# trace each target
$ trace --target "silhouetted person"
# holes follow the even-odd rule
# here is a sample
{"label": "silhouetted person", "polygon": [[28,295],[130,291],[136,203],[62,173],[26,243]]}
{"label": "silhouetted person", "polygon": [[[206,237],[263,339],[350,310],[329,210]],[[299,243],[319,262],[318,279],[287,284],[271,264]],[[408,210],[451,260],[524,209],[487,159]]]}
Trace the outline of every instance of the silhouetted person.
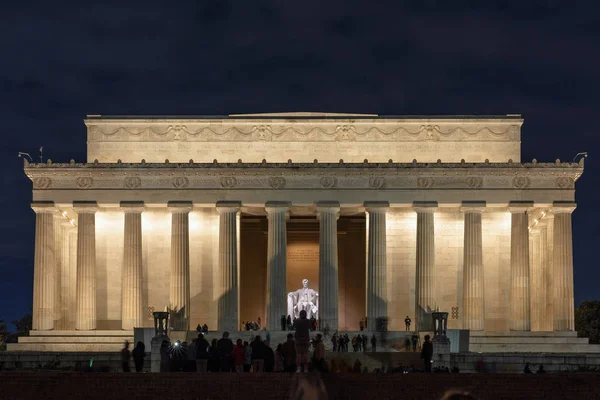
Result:
{"label": "silhouetted person", "polygon": [[146,355],[145,352],[145,346],[143,342],[142,341],[138,341],[133,351],[132,352],[132,356],[134,360],[134,364],[135,366],[136,372],[141,372],[143,371],[144,359]]}
{"label": "silhouetted person", "polygon": [[538,369],[537,372],[539,374],[545,374],[546,372],[542,364],[540,364]]}
{"label": "silhouetted person", "polygon": [[170,369],[170,361],[171,345],[169,341],[165,340],[163,340],[161,344],[160,353],[161,359],[160,372],[168,372]]}
{"label": "silhouetted person", "polygon": [[210,355],[208,363],[208,368],[209,372],[219,372],[220,363],[220,359],[219,350],[217,345],[218,341],[215,337],[211,342],[210,351],[209,349]]}
{"label": "silhouetted person", "polygon": [[321,334],[317,334],[313,343],[314,350],[313,357],[313,366],[317,371],[321,372],[325,372],[325,349]]}
{"label": "silhouetted person", "polygon": [[364,320],[361,319],[359,322],[359,327],[360,331],[363,331],[365,327],[365,323]]}
{"label": "silhouetted person", "polygon": [[284,372],[296,372],[297,368],[297,360],[296,345],[294,339],[294,335],[290,333],[287,336],[287,341],[283,345],[281,350],[283,359],[284,367]]}
{"label": "silhouetted person", "polygon": [[410,329],[411,322],[412,322],[410,318],[408,317],[410,316],[406,316],[405,321],[405,325],[406,331],[409,331]]}
{"label": "silhouetted person", "polygon": [[252,349],[247,341],[244,341],[243,345],[244,347],[244,356],[243,371],[246,372],[250,372],[250,371],[252,364],[252,360],[251,356],[252,352]]}
{"label": "silhouetted person", "polygon": [[287,326],[288,330],[292,330],[292,319],[290,315],[288,315],[287,318]]}
{"label": "silhouetted person", "polygon": [[408,352],[410,351],[411,343],[411,341],[409,337],[406,337],[405,341],[404,342],[405,347],[405,351]]}
{"label": "silhouetted person", "polygon": [[270,343],[267,339],[263,342],[264,344],[265,357],[264,360],[264,372],[274,372],[275,356],[273,349],[270,347]]}
{"label": "silhouetted person", "polygon": [[252,366],[253,372],[264,372],[265,350],[265,346],[260,336],[257,335],[250,345],[252,350],[251,354]]}
{"label": "silhouetted person", "polygon": [[428,334],[424,336],[425,341],[423,344],[421,353],[421,357],[424,361],[424,364],[425,372],[431,372],[431,366],[432,368],[431,362],[433,354],[433,345]]}
{"label": "silhouetted person", "polygon": [[121,351],[121,360],[123,372],[130,372],[129,361],[130,357],[129,344],[129,342],[125,340],[124,347]]}
{"label": "silhouetted person", "polygon": [[207,368],[208,366],[208,361],[210,357],[209,348],[209,342],[205,339],[203,333],[199,334],[195,345],[196,371],[201,373],[205,373],[209,370]]}
{"label": "silhouetted person", "polygon": [[198,334],[202,333],[202,328],[200,324],[198,324],[196,328],[196,330],[197,334]]}
{"label": "silhouetted person", "polygon": [[242,342],[242,339],[237,339],[232,355],[233,355],[234,368],[235,372],[239,373],[243,372],[243,367],[245,355],[245,349]]}
{"label": "silhouetted person", "polygon": [[296,327],[295,336],[297,356],[298,362],[300,365],[301,372],[307,371],[308,367],[308,357],[310,337],[311,323],[309,319],[307,319],[307,314],[305,310],[301,310],[300,313],[300,318],[296,322]]}
{"label": "silhouetted person", "polygon": [[376,352],[376,348],[377,340],[375,336],[375,334],[373,334],[371,340],[372,351],[375,352]]}
{"label": "silhouetted person", "polygon": [[282,331],[286,331],[286,329],[287,319],[285,315],[282,315],[280,319],[281,329]]}
{"label": "silhouetted person", "polygon": [[367,350],[368,341],[368,337],[364,334],[362,336],[363,352],[366,352]]}
{"label": "silhouetted person", "polygon": [[526,374],[531,374],[532,372],[530,368],[530,364],[531,363],[527,362],[524,368],[523,372]]}
{"label": "silhouetted person", "polygon": [[233,367],[232,358],[232,354],[234,346],[232,341],[229,337],[229,332],[223,332],[222,338],[218,340],[217,346],[219,350],[220,366],[221,372],[231,372]]}
{"label": "silhouetted person", "polygon": [[414,335],[413,333],[411,340],[412,340],[412,344],[413,352],[415,352],[417,351],[417,347],[419,340],[419,336],[416,332]]}
{"label": "silhouetted person", "polygon": [[208,328],[207,324],[203,324],[202,329],[202,333],[204,333],[204,334],[208,333]]}

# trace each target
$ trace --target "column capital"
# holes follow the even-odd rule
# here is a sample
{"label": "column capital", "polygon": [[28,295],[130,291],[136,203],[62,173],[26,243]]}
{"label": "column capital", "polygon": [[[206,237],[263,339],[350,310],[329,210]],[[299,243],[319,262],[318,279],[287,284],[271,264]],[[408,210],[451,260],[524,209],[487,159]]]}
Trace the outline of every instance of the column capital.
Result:
{"label": "column capital", "polygon": [[534,205],[534,201],[510,201],[509,204],[508,210],[512,213],[524,213],[531,209]]}
{"label": "column capital", "polygon": [[37,213],[53,213],[57,210],[53,201],[35,201],[31,203],[31,208]]}
{"label": "column capital", "polygon": [[78,214],[87,213],[96,213],[98,210],[98,205],[96,201],[73,201],[73,207],[74,211]]}
{"label": "column capital", "polygon": [[141,213],[146,210],[145,209],[144,202],[142,201],[120,201],[120,206],[123,211],[127,213]]}
{"label": "column capital", "polygon": [[268,212],[287,211],[291,205],[291,202],[285,201],[269,201],[265,203],[265,210]]}
{"label": "column capital", "polygon": [[576,202],[566,201],[554,201],[553,204],[552,209],[552,213],[571,213],[575,210],[576,206]]}
{"label": "column capital", "polygon": [[238,212],[242,205],[241,201],[217,201],[216,204],[217,211],[220,213],[233,212]]}
{"label": "column capital", "polygon": [[436,211],[438,207],[438,202],[436,201],[414,201],[413,204],[414,211],[418,213],[426,213],[430,212],[432,213]]}
{"label": "column capital", "polygon": [[61,222],[60,226],[67,228],[76,229],[76,226],[71,221],[73,220],[63,220],[65,221]]}
{"label": "column capital", "polygon": [[464,213],[481,213],[485,210],[486,206],[486,201],[462,201],[461,206],[461,211]]}
{"label": "column capital", "polygon": [[386,213],[389,208],[389,202],[385,201],[365,201],[364,204],[365,210],[371,213],[372,212],[382,212]]}
{"label": "column capital", "polygon": [[167,206],[168,210],[172,213],[188,213],[192,210],[193,206],[193,205],[192,201],[168,201]]}

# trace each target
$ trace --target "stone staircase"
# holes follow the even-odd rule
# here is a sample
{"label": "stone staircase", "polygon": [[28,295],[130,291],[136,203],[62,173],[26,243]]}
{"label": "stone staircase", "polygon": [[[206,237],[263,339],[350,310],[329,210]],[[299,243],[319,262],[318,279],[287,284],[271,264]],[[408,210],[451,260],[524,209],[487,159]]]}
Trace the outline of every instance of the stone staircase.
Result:
{"label": "stone staircase", "polygon": [[588,338],[577,338],[577,332],[529,332],[525,335],[519,332],[497,333],[472,331],[470,334],[470,342],[469,349],[471,352],[482,353],[600,353],[600,345],[594,344],[589,344]]}
{"label": "stone staircase", "polygon": [[130,349],[133,349],[133,331],[108,330],[86,331],[64,330],[62,331],[30,331],[30,336],[20,337],[18,343],[11,343],[7,344],[7,351],[30,352],[119,352],[123,347],[125,341],[128,340],[131,344]]}

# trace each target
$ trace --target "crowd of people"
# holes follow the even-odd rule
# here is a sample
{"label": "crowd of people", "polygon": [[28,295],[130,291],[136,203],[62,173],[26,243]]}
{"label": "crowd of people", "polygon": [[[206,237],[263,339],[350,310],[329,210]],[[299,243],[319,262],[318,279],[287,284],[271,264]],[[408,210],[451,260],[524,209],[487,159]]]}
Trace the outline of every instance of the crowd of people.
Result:
{"label": "crowd of people", "polygon": [[[336,332],[331,336],[332,347],[334,352],[348,352],[349,344],[351,344],[354,352],[365,352],[367,351],[369,339],[367,335],[358,333],[360,334],[355,335],[351,338],[346,334],[340,334]],[[376,351],[377,340],[374,334],[370,339],[371,345],[371,351]]]}

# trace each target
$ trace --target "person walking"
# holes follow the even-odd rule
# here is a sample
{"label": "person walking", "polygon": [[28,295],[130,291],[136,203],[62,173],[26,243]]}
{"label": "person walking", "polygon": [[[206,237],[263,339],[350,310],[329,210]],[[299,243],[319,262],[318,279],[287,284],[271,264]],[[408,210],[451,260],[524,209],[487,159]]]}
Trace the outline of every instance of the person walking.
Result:
{"label": "person walking", "polygon": [[208,349],[209,345],[208,341],[204,338],[204,334],[200,333],[196,341],[195,346],[196,370],[197,372],[204,373],[208,371],[207,367],[210,356]]}
{"label": "person walking", "polygon": [[246,372],[250,372],[252,364],[252,359],[251,357],[252,353],[252,349],[247,341],[244,341],[244,356],[243,371]]}
{"label": "person walking", "polygon": [[283,344],[282,349],[282,353],[284,365],[284,372],[296,372],[297,368],[297,359],[296,344],[294,340],[294,335],[290,333],[287,336],[287,341]]}
{"label": "person walking", "polygon": [[233,357],[234,367],[235,372],[239,373],[243,372],[243,367],[245,355],[245,350],[241,339],[237,339],[236,344],[232,353]]}
{"label": "person walking", "polygon": [[283,352],[283,346],[281,343],[277,345],[275,352],[274,372],[282,372],[284,371]]}
{"label": "person walking", "polygon": [[225,331],[222,336],[219,340],[217,344],[219,354],[220,364],[220,368],[221,372],[231,372],[233,367],[232,358],[232,354],[234,346],[232,341],[229,337],[229,332]]}
{"label": "person walking", "polygon": [[138,341],[133,351],[132,352],[132,356],[134,360],[134,364],[135,366],[136,372],[141,372],[143,371],[144,359],[146,355],[145,352],[145,346],[143,342],[142,341]]}
{"label": "person walking", "polygon": [[300,365],[300,372],[308,372],[308,357],[310,337],[311,322],[307,318],[307,314],[305,310],[300,310],[300,318],[296,322],[296,328],[295,335],[296,347],[298,362]]}
{"label": "person walking", "polygon": [[125,340],[124,347],[121,351],[121,358],[122,368],[123,372],[130,372],[129,362],[131,354],[130,355],[129,346],[129,342]]}
{"label": "person walking", "polygon": [[410,318],[408,317],[410,316],[406,316],[405,321],[405,325],[406,331],[409,331],[410,329],[411,322],[412,322]]}
{"label": "person walking", "polygon": [[313,366],[317,371],[321,372],[325,372],[325,349],[321,334],[317,334],[314,341],[313,345],[314,349],[313,356]]}
{"label": "person walking", "polygon": [[372,352],[376,352],[376,348],[377,340],[375,336],[375,334],[373,334],[371,340]]}
{"label": "person walking", "polygon": [[430,339],[430,335],[425,335],[424,340],[425,340],[422,346],[421,357],[424,361],[424,364],[425,372],[431,372],[432,367],[431,362],[432,364],[433,349],[433,345]]}
{"label": "person walking", "polygon": [[264,372],[265,347],[265,346],[260,336],[261,335],[257,335],[250,345],[251,349],[251,353],[252,367],[253,372]]}

